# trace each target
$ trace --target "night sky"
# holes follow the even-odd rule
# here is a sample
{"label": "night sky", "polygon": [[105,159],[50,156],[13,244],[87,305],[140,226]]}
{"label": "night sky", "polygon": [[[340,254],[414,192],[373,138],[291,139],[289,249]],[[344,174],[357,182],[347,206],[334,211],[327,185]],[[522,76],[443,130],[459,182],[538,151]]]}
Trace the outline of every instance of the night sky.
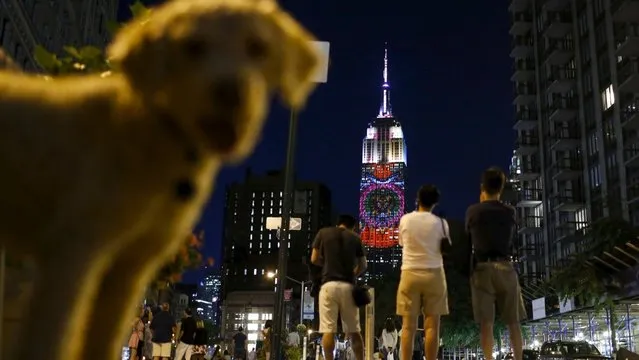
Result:
{"label": "night sky", "polygon": [[[394,114],[402,124],[408,149],[407,202],[410,211],[418,187],[425,183],[435,183],[442,192],[441,208],[448,218],[463,218],[467,206],[478,199],[480,173],[488,166],[497,165],[507,169],[514,145],[512,93],[509,24],[507,5],[489,6],[480,1],[473,1],[355,0],[287,0],[279,2],[321,40],[331,42],[331,63],[327,84],[321,84],[311,97],[306,109],[301,113],[296,164],[298,178],[322,182],[331,189],[336,212],[357,215],[362,142],[368,122],[375,118],[380,107],[384,42],[388,42],[391,97]],[[253,156],[241,166],[225,169],[218,177],[215,192],[203,214],[199,227],[206,232],[205,254],[220,260],[224,193],[225,185],[243,179],[247,166],[258,172],[284,167],[287,141],[288,111],[276,105],[272,110],[261,142]],[[121,6],[121,17],[127,18],[127,6]]]}

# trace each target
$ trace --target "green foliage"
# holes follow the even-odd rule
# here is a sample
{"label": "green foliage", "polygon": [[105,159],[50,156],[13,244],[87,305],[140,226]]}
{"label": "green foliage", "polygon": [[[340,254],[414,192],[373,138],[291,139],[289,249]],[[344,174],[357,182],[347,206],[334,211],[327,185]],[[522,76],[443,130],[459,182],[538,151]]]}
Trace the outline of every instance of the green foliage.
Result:
{"label": "green foliage", "polygon": [[[162,288],[165,284],[179,282],[184,271],[199,269],[203,264],[201,250],[203,243],[204,236],[202,232],[199,235],[189,234],[186,238],[179,252],[172,261],[164,265],[157,275],[154,285],[158,288]],[[212,259],[208,259],[208,263],[212,264]]]}
{"label": "green foliage", "polygon": [[307,329],[306,325],[302,324],[298,324],[296,327],[296,331],[301,335],[299,336],[306,336]]}
{"label": "green foliage", "polygon": [[298,346],[290,346],[286,345],[285,347],[284,345],[284,354],[286,359],[289,360],[301,360],[302,356],[302,347]]}
{"label": "green foliage", "polygon": [[639,235],[639,230],[623,219],[615,218],[604,218],[593,223],[584,234],[578,236],[577,243],[584,247],[583,251],[573,254],[563,266],[553,269],[550,277],[545,285],[547,291],[558,295],[561,302],[574,297],[581,304],[591,304],[598,310],[612,305],[617,294],[610,286],[613,277],[595,265],[594,256],[600,256],[605,252],[611,252],[616,247],[637,239]]}
{"label": "green foliage", "polygon": [[[85,46],[78,48],[70,46],[63,47],[65,54],[60,56],[48,51],[44,47],[37,45],[34,50],[34,57],[37,63],[49,74],[53,75],[101,73],[108,72],[111,68],[102,50],[93,46]],[[133,18],[137,21],[144,21],[149,15],[151,10],[145,7],[141,1],[137,0],[134,4],[129,7]],[[113,35],[118,31],[121,25],[117,23],[108,23],[106,26],[107,30]]]}

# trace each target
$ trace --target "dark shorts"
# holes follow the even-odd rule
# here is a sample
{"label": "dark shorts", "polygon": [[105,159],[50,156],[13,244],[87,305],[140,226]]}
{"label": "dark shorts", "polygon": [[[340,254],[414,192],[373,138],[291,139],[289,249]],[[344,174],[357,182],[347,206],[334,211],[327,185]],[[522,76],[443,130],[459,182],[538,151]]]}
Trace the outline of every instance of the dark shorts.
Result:
{"label": "dark shorts", "polygon": [[518,275],[513,265],[509,262],[485,262],[477,264],[471,277],[472,302],[474,317],[477,322],[493,322],[495,317],[496,309],[499,313],[504,323],[509,324],[518,323],[526,318],[526,312],[522,298]]}
{"label": "dark shorts", "polygon": [[244,348],[236,348],[234,352],[234,358],[237,359],[242,359],[246,360],[247,359],[246,354],[246,352]]}

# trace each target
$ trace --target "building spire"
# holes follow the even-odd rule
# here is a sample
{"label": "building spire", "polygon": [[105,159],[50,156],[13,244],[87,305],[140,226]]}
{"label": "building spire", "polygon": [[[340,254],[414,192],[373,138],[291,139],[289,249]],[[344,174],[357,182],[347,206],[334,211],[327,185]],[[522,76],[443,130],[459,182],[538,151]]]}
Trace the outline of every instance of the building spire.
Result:
{"label": "building spire", "polygon": [[388,45],[389,44],[385,43],[384,54],[383,82],[382,87],[382,100],[379,112],[377,118],[393,118],[392,109],[390,99],[390,86],[388,78]]}

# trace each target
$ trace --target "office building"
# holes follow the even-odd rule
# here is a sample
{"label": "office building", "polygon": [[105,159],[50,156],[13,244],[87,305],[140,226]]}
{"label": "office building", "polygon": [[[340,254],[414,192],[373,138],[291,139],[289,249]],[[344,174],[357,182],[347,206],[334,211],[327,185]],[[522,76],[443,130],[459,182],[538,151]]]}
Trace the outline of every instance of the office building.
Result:
{"label": "office building", "polygon": [[220,325],[220,311],[222,284],[222,275],[218,269],[210,269],[198,286],[198,293],[195,306],[195,309],[198,315],[216,325]]}
{"label": "office building", "polygon": [[603,0],[581,1],[555,0],[538,1],[512,0],[510,4],[512,45],[510,54],[514,61],[512,80],[515,85],[515,129],[518,135],[516,150],[520,167],[517,176],[520,187],[518,205],[520,244],[526,260],[522,265],[522,280],[524,291],[538,288],[539,281],[550,276],[551,269],[559,266],[573,254],[580,251],[582,245],[573,241],[571,235],[579,232],[595,220],[609,216],[623,217],[635,224],[639,224],[639,161],[639,104],[637,95],[639,91],[639,2],[630,0]]}
{"label": "office building", "polygon": [[222,309],[222,317],[221,328],[223,338],[230,342],[241,326],[247,336],[248,348],[250,350],[256,347],[259,337],[259,333],[263,328],[266,321],[273,320],[273,312],[275,299],[272,291],[236,291],[229,294],[225,299]]}
{"label": "office building", "polygon": [[[244,181],[240,183],[235,183],[227,187],[223,239],[224,252],[223,275],[223,297],[225,302],[230,293],[241,291],[273,291],[275,285],[273,275],[278,266],[279,232],[275,230],[269,230],[266,223],[268,217],[282,217],[284,173],[280,171],[272,171],[262,175],[252,174],[249,170]],[[296,181],[292,209],[292,217],[300,219],[301,223],[290,234],[287,274],[291,280],[287,281],[287,289],[293,289],[293,299],[300,299],[300,281],[308,281],[308,264],[312,242],[319,229],[333,224],[330,189],[320,183],[307,181]],[[297,310],[291,308],[294,314],[299,314],[299,300],[296,300]]]}
{"label": "office building", "polygon": [[378,278],[391,271],[399,271],[401,260],[401,250],[398,244],[398,223],[405,210],[405,189],[404,185],[406,168],[406,147],[401,125],[393,114],[390,97],[390,84],[388,76],[388,52],[385,48],[384,61],[381,105],[377,117],[369,123],[363,140],[359,211],[361,238],[368,251],[368,265],[367,278]]}
{"label": "office building", "polygon": [[107,23],[116,20],[118,0],[79,0],[61,1],[31,0],[7,0],[0,3],[0,46],[15,59],[17,63],[26,70],[34,71],[40,69],[35,60],[33,54],[36,45],[40,45],[50,51],[57,53],[63,53],[63,47],[67,45],[76,46],[92,45],[102,48],[109,42],[110,34],[107,30]]}

